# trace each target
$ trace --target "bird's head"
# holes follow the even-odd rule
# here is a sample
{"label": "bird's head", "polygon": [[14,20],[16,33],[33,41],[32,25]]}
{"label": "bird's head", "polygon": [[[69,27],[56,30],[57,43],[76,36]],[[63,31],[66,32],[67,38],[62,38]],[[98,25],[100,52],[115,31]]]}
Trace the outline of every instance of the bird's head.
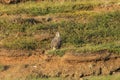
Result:
{"label": "bird's head", "polygon": [[58,32],[56,32],[56,37],[60,37],[60,33]]}

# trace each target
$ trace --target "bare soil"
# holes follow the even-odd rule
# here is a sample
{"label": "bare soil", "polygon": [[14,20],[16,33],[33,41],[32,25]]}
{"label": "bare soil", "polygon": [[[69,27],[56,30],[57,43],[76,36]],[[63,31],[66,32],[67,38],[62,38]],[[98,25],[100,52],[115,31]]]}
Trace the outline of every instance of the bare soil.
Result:
{"label": "bare soil", "polygon": [[[5,80],[8,78],[13,80],[16,79],[21,78],[19,79],[25,80],[30,76],[35,76],[44,78],[49,77],[55,77],[70,78],[70,80],[77,80],[82,77],[94,75],[105,75],[117,73],[120,71],[120,55],[119,55],[112,53],[108,52],[105,50],[99,52],[93,53],[83,53],[77,54],[79,53],[73,53],[69,52],[67,53],[63,56],[62,57],[50,55],[45,54],[41,51],[40,50],[36,51],[21,51],[17,52],[16,50],[1,50],[0,53],[1,54],[0,57],[0,64],[4,66],[4,68],[1,72],[0,70],[0,80]],[[9,55],[12,54],[18,54],[19,52],[19,55]],[[29,53],[32,53],[29,55],[25,55]],[[36,53],[38,54],[35,54]],[[20,55],[21,54],[23,55]]]}

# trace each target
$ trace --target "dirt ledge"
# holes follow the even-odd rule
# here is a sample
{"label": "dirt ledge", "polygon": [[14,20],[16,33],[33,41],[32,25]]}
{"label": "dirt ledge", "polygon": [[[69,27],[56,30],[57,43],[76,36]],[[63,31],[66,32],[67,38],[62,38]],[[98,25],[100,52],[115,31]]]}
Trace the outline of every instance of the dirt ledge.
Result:
{"label": "dirt ledge", "polygon": [[[87,54],[74,55],[74,53],[67,53],[62,57],[49,55],[43,54],[42,55],[39,51],[39,54],[33,54],[29,56],[10,56],[0,55],[0,64],[4,65],[5,67],[5,69],[1,71],[0,72],[0,79],[5,80],[7,76],[13,78],[19,78],[23,77],[25,78],[31,75],[33,76],[44,77],[56,77],[71,78],[71,80],[77,80],[82,77],[94,75],[105,75],[112,74],[120,72],[120,55],[112,53],[110,53],[106,51],[102,51],[102,52]],[[18,51],[14,51],[15,53]],[[1,54],[2,52],[2,51],[0,52]],[[10,55],[10,50],[9,53]],[[14,76],[15,75],[17,76]]]}

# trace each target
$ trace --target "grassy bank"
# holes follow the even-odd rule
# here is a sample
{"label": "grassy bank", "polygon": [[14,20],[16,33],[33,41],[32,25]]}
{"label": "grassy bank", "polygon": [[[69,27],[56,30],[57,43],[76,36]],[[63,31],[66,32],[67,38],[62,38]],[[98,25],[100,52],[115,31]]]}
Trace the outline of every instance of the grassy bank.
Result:
{"label": "grassy bank", "polygon": [[[92,76],[81,78],[84,80],[119,80],[120,78],[120,74],[114,74],[114,75],[100,76]],[[69,80],[66,78],[62,78],[64,79],[60,78],[32,78],[28,80]]]}
{"label": "grassy bank", "polygon": [[96,7],[109,6],[115,4],[119,2],[119,0],[114,0],[116,1],[110,0],[106,1],[102,0],[98,1],[94,0],[79,0],[73,1],[75,0],[71,1],[69,0],[64,2],[60,1],[60,2],[56,0],[56,2],[47,1],[39,2],[36,3],[36,2],[31,1],[24,3],[17,4],[5,5],[0,4],[1,7],[0,8],[1,15],[2,13],[13,14],[22,14],[37,15],[44,15],[48,14],[63,13],[72,12],[82,10],[92,10]]}
{"label": "grassy bank", "polygon": [[[103,12],[99,13],[94,11],[94,7],[102,5],[103,1],[80,1],[82,2],[78,1],[74,2],[64,2],[60,4],[61,3],[55,2],[53,5],[53,2],[49,2],[49,6],[47,2],[43,2],[39,3],[31,2],[15,4],[8,5],[4,5],[0,4],[1,6],[0,10],[2,15],[2,13],[6,13],[10,15],[14,14],[18,15],[23,14],[32,15],[42,15],[46,16],[50,15],[51,20],[53,16],[58,18],[58,22],[52,21],[42,22],[38,22],[32,18],[28,19],[22,19],[21,17],[17,18],[1,17],[0,20],[0,47],[8,49],[23,49],[32,50],[39,49],[43,49],[45,50],[50,49],[50,42],[54,35],[56,31],[59,31],[63,40],[61,49],[54,52],[50,51],[48,52],[53,53],[60,54],[66,51],[73,50],[73,51],[82,52],[92,52],[100,50],[107,49],[112,52],[119,53],[120,53],[120,11],[119,9],[114,11],[108,12]],[[111,4],[115,4],[120,1],[114,1],[110,0],[109,3]],[[41,38],[40,39],[36,38],[36,35]],[[59,18],[63,18],[60,21]],[[44,34],[44,36],[40,36]]]}

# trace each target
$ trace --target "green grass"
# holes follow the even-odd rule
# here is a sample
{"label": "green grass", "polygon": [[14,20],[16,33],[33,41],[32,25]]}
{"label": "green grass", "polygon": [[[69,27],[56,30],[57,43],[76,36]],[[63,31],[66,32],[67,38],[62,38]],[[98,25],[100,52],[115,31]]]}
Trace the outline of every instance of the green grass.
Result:
{"label": "green grass", "polygon": [[[112,46],[111,42],[119,42],[120,40],[120,26],[119,28],[120,22],[119,16],[120,18],[120,12],[118,11],[116,11],[114,12],[96,15],[92,17],[94,19],[86,23],[79,23],[71,21],[63,21],[55,23],[41,24],[42,23],[34,24],[25,23],[17,24],[20,22],[15,23],[11,23],[8,21],[0,20],[1,26],[0,25],[1,30],[1,34],[0,37],[4,37],[3,38],[2,42],[4,47],[14,49],[34,49],[42,47],[47,48],[49,48],[50,43],[51,39],[51,38],[41,41],[36,41],[33,36],[36,34],[40,35],[41,33],[46,31],[47,32],[50,34],[52,34],[56,31],[59,31],[61,34],[63,42],[63,47],[67,47],[71,46],[78,47],[85,47],[85,45],[90,44],[97,46],[104,44],[104,45],[111,44]],[[16,35],[17,32],[23,33],[21,35],[17,37],[12,37]],[[120,48],[118,47],[117,47],[118,49]],[[45,47],[46,46],[48,47]]]}
{"label": "green grass", "polygon": [[[89,0],[79,0],[72,2],[68,0],[67,2],[52,2],[48,1],[42,2],[36,2],[38,3],[34,2],[28,2],[19,4],[15,4],[8,6],[10,5],[4,5],[0,4],[1,7],[0,8],[1,15],[2,13],[15,14],[22,14],[37,15],[42,15],[49,14],[58,13],[71,12],[71,11],[73,12],[77,10],[92,10],[94,7],[99,6],[102,4],[106,4],[106,2],[102,0],[101,1],[91,0],[87,1]],[[119,0],[113,1],[114,0],[111,0],[107,1],[107,3],[112,4],[119,2]]]}
{"label": "green grass", "polygon": [[[108,75],[100,76],[95,76],[83,77],[83,80],[120,80],[120,74],[116,74],[112,75]],[[30,79],[28,80],[66,80],[68,79],[56,78],[32,78]]]}
{"label": "green grass", "polygon": [[1,65],[0,63],[0,72],[4,70],[5,69],[4,65]]}
{"label": "green grass", "polygon": [[4,46],[3,47],[10,49],[24,49],[31,50],[29,49],[33,50],[36,49],[37,45],[37,43],[34,39],[30,38],[23,37],[21,38],[17,38],[9,40],[11,39],[8,40],[11,42],[7,42],[5,39],[3,42]]}
{"label": "green grass", "polygon": [[102,76],[91,76],[86,79],[86,78],[83,80],[120,80],[120,74],[114,74],[116,75],[112,75]]}
{"label": "green grass", "polygon": [[[95,7],[98,6],[105,2],[103,1],[94,1],[84,1],[66,2],[62,3],[56,2],[53,5],[53,2],[43,2],[39,3],[31,2],[21,3],[17,4],[5,5],[0,4],[1,5],[0,9],[1,13],[16,14],[20,15],[21,14],[39,15],[43,15],[52,17],[63,18],[63,19],[56,22],[52,21],[48,22],[36,23],[32,23],[31,20],[25,19],[23,19],[20,17],[15,20],[8,17],[1,17],[0,20],[0,47],[3,47],[9,49],[21,49],[34,50],[40,48],[49,50],[48,52],[55,55],[58,54],[61,56],[67,51],[72,50],[78,52],[91,52],[98,51],[103,49],[107,49],[112,52],[119,53],[120,53],[120,43],[119,45],[120,39],[120,11],[119,9],[114,11],[108,12],[99,13],[91,10]],[[62,48],[58,50],[54,51],[50,50],[50,42],[54,35],[56,31],[59,31],[61,35],[62,39]],[[40,40],[35,38],[34,35],[40,35],[46,33],[47,33],[53,36]],[[120,1],[118,0],[114,1],[110,0],[110,4],[114,4]],[[21,35],[16,36],[18,32]],[[86,21],[83,20],[86,19]]]}
{"label": "green grass", "polygon": [[46,52],[47,54],[56,55],[63,56],[65,53],[65,51],[70,50],[72,49],[59,49],[57,50],[49,50]]}
{"label": "green grass", "polygon": [[[115,74],[113,75],[100,76],[94,76],[84,77],[83,80],[120,80],[120,74]],[[61,78],[30,78],[32,79],[28,79],[31,80],[64,80]],[[68,79],[63,79],[66,80]]]}

